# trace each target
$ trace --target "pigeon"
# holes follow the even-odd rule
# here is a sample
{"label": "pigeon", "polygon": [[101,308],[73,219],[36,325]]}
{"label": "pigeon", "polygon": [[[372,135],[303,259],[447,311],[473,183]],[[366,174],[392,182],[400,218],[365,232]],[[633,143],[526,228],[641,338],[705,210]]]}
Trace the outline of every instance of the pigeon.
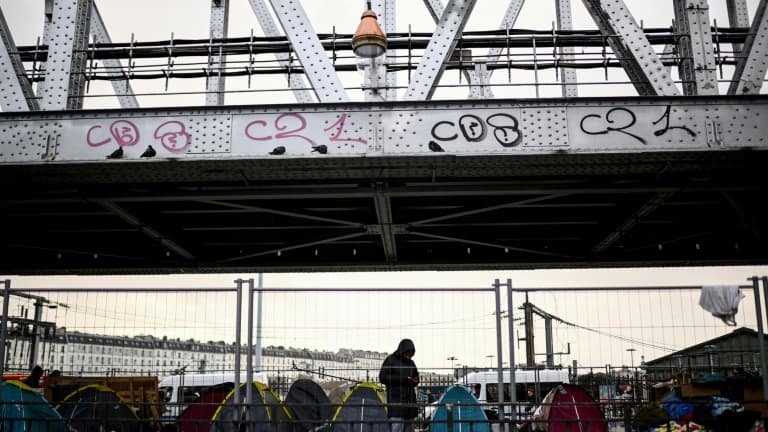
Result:
{"label": "pigeon", "polygon": [[279,146],[275,148],[270,152],[268,153],[271,155],[281,155],[285,153],[286,152],[286,148],[283,146]]}
{"label": "pigeon", "polygon": [[150,158],[156,156],[156,152],[154,148],[150,145],[149,145],[146,150],[142,153],[140,157],[145,158]]}
{"label": "pigeon", "polygon": [[106,159],[120,159],[122,158],[124,153],[122,147],[118,147],[118,149],[114,151],[106,157],[108,158]]}

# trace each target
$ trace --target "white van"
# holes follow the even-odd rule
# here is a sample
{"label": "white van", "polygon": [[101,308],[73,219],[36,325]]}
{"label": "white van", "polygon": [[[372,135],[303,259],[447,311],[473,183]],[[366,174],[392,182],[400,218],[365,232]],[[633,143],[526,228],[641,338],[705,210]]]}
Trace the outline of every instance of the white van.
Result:
{"label": "white van", "polygon": [[[517,403],[527,404],[531,406],[536,404],[553,388],[562,383],[569,383],[569,374],[567,369],[532,369],[528,370],[515,370],[516,394]],[[467,386],[481,404],[487,404],[486,408],[496,411],[499,400],[498,381],[498,372],[494,370],[469,373],[460,379],[463,385]],[[511,398],[510,393],[510,372],[505,370],[503,374],[504,388],[504,401],[509,402]],[[511,410],[505,406],[505,417],[511,417]]]}
{"label": "white van", "polygon": [[[234,388],[235,375],[232,371],[228,373],[196,373],[173,375],[162,378],[159,383],[159,389],[160,395],[165,405],[165,411],[162,416],[164,421],[175,421],[177,416],[192,402],[202,395],[208,389],[215,386],[226,386],[230,389]],[[268,384],[266,372],[254,373],[252,375],[252,380]],[[241,372],[239,382],[244,383],[247,379],[247,372]]]}

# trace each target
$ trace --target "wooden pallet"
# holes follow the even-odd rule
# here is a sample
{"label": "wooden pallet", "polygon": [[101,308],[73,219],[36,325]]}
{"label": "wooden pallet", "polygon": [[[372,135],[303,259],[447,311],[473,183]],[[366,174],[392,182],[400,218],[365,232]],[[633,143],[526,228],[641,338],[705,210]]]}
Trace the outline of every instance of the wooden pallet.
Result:
{"label": "wooden pallet", "polygon": [[140,418],[152,420],[159,422],[163,408],[158,389],[158,378],[149,376],[103,377],[61,376],[49,377],[45,379],[44,395],[47,400],[55,406],[71,393],[84,386],[94,384],[102,385],[111,389],[124,401],[132,407]]}

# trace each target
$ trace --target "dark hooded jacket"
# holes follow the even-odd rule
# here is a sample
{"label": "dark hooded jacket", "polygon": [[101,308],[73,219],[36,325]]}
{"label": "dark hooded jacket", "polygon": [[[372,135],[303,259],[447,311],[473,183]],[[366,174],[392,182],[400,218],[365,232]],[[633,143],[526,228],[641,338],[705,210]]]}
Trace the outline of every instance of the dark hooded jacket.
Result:
{"label": "dark hooded jacket", "polygon": [[416,348],[410,339],[403,339],[395,352],[389,355],[383,362],[379,375],[379,381],[386,386],[387,393],[388,417],[397,417],[411,419],[416,417],[418,413],[416,394],[416,386],[420,380],[416,364],[410,359],[403,358],[403,354],[410,352],[413,356]]}

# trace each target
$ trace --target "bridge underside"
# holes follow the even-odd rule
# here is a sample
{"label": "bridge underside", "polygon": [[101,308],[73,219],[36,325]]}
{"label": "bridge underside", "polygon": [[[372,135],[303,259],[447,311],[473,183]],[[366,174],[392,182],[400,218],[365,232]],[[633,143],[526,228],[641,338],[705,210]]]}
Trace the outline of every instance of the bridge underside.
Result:
{"label": "bridge underside", "polygon": [[767,223],[764,206],[768,193],[767,152],[745,150],[722,152],[672,152],[479,156],[448,155],[347,158],[246,159],[70,163],[6,166],[0,172],[0,186],[4,190],[0,211],[0,260],[5,271],[14,274],[91,274],[188,272],[514,269],[577,267],[762,264],[768,262]]}

